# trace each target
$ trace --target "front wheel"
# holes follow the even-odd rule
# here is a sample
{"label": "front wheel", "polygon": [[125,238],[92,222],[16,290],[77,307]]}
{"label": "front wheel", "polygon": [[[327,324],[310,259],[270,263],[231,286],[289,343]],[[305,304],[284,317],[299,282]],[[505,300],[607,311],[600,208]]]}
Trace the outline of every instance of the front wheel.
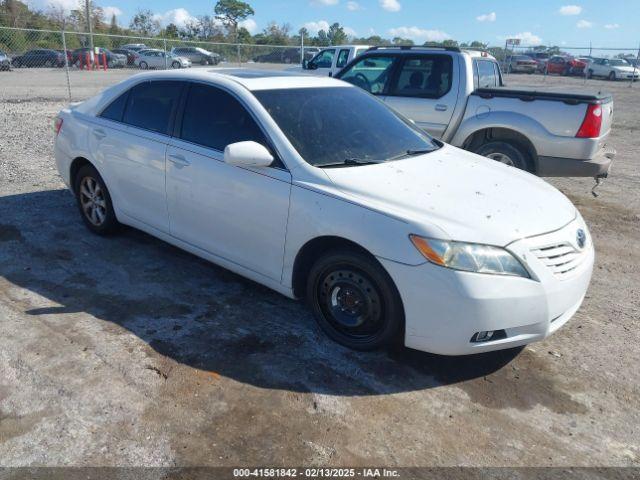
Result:
{"label": "front wheel", "polygon": [[611,71],[608,77],[609,80],[611,81],[615,81],[616,79],[616,73],[613,71]]}
{"label": "front wheel", "polygon": [[172,64],[172,68],[177,69],[181,68],[181,64],[177,61],[173,61]]}
{"label": "front wheel", "polygon": [[74,187],[77,203],[85,225],[93,232],[100,235],[105,235],[115,232],[119,226],[112,204],[110,194],[102,178],[96,169],[91,165],[85,165],[79,169],[74,181]]}
{"label": "front wheel", "polygon": [[592,69],[588,69],[587,72],[586,77],[589,79],[593,78],[593,71]]}
{"label": "front wheel", "polygon": [[147,63],[143,61],[142,60],[139,64],[140,69],[147,70],[149,68]]}
{"label": "front wheel", "polygon": [[327,253],[318,259],[312,268],[307,281],[307,298],[318,324],[327,335],[341,345],[357,350],[372,350],[389,344],[401,332],[404,321],[404,312],[399,294],[391,278],[376,260],[358,251],[345,249]]}
{"label": "front wheel", "polygon": [[475,152],[476,153],[509,166],[515,167],[527,171],[531,171],[529,160],[526,151],[521,145],[504,141],[491,141],[480,146]]}

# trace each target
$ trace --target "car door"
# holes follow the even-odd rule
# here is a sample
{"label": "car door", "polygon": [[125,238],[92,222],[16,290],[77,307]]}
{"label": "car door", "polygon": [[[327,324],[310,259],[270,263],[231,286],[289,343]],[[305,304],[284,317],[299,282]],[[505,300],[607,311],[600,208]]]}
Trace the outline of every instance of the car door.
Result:
{"label": "car door", "polygon": [[330,75],[334,75],[343,68],[347,64],[349,60],[349,56],[351,49],[347,48],[339,49],[335,62],[335,66],[333,67]]}
{"label": "car door", "polygon": [[165,155],[180,96],[184,85],[182,81],[146,81],[139,83],[115,100],[101,112],[98,122],[91,129],[89,142],[93,156],[103,168],[106,182],[118,211],[137,221],[169,234],[169,221],[166,204],[165,173]]}
{"label": "car door", "polygon": [[210,253],[276,280],[281,278],[284,247],[291,183],[291,175],[278,160],[274,166],[265,168],[245,168],[226,164],[223,159],[224,148],[229,144],[241,141],[253,140],[266,146],[276,155],[267,138],[245,106],[231,93],[208,84],[192,83],[187,93],[181,118],[167,152],[166,189],[171,232],[173,236]]}
{"label": "car door", "polygon": [[458,91],[459,77],[458,64],[450,53],[426,54],[404,55],[400,57],[399,64],[395,69],[385,96],[385,101],[392,107],[408,118],[412,120],[421,128],[437,138],[442,137],[450,121],[458,99]]}
{"label": "car door", "polygon": [[320,74],[328,75],[331,73],[335,54],[336,50],[332,48],[330,49],[325,49],[320,51],[309,63],[311,67],[310,69],[315,71]]}

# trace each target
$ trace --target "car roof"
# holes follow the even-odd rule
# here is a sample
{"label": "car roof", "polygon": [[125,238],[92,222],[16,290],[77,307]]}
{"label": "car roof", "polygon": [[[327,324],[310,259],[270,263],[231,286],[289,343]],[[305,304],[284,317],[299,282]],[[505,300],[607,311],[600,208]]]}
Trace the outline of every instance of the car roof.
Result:
{"label": "car roof", "polygon": [[443,47],[421,46],[398,46],[391,45],[387,46],[371,47],[368,51],[363,53],[364,55],[376,52],[392,53],[398,55],[410,55],[418,53],[457,53],[467,55],[474,58],[477,57],[483,57],[488,59],[495,60],[495,57],[483,50],[468,49],[455,47]]}
{"label": "car roof", "polygon": [[175,70],[141,73],[151,79],[178,78],[186,80],[212,81],[218,79],[224,79],[231,80],[237,84],[251,91],[268,90],[274,89],[335,87],[354,88],[351,84],[326,76],[316,76],[296,72],[235,68],[215,68],[217,69]]}

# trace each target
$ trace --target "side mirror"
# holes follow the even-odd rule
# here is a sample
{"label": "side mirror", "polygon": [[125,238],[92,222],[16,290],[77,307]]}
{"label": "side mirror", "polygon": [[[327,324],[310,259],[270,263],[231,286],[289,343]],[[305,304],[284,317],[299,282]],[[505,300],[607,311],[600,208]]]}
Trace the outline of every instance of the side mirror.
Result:
{"label": "side mirror", "polygon": [[224,160],[227,164],[239,166],[254,167],[268,167],[273,163],[274,159],[265,146],[253,141],[244,141],[226,145],[224,152]]}

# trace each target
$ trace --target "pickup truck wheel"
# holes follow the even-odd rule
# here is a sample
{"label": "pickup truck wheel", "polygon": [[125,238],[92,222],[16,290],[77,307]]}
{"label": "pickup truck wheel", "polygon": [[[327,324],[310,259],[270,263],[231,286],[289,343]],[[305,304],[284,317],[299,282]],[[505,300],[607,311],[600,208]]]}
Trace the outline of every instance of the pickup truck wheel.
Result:
{"label": "pickup truck wheel", "polygon": [[399,294],[393,282],[387,273],[375,260],[360,252],[348,249],[342,249],[327,253],[318,259],[312,268],[307,281],[307,298],[318,324],[330,338],[346,347],[357,350],[370,350],[382,347],[392,342],[400,331],[404,321],[404,313]]}
{"label": "pickup truck wheel", "polygon": [[503,141],[493,141],[482,145],[477,149],[475,153],[500,162],[504,164],[528,171],[531,171],[528,156],[520,145]]}
{"label": "pickup truck wheel", "polygon": [[78,206],[84,222],[87,227],[93,232],[99,235],[107,235],[116,231],[120,225],[116,217],[112,204],[109,192],[102,178],[96,169],[91,165],[86,165],[80,168],[74,179],[74,189]]}

